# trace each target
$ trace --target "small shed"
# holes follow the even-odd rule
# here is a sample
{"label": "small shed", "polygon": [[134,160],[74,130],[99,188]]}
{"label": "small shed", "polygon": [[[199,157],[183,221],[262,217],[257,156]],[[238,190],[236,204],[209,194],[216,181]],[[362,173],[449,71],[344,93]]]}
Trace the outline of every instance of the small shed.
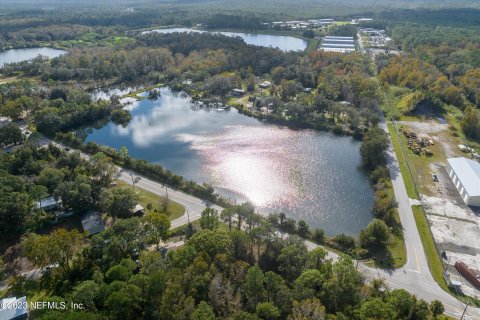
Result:
{"label": "small shed", "polygon": [[87,232],[89,236],[91,236],[101,232],[105,230],[105,225],[99,213],[99,212],[91,210],[87,212],[82,216],[81,220],[82,226],[85,232]]}
{"label": "small shed", "polygon": [[259,84],[259,86],[260,88],[265,89],[269,88],[271,86],[271,82],[269,81],[265,81]]}
{"label": "small shed", "polygon": [[132,212],[134,215],[141,216],[145,214],[145,209],[142,205],[138,204],[132,209]]}
{"label": "small shed", "polygon": [[241,89],[236,88],[231,90],[231,95],[234,96],[241,96],[245,95],[245,91]]}

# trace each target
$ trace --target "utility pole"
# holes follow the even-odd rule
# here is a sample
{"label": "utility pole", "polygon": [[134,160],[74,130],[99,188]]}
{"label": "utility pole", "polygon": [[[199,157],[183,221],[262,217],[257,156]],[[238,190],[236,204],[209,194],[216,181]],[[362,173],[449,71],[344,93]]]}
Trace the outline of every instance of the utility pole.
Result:
{"label": "utility pole", "polygon": [[189,213],[188,209],[186,209],[187,217],[188,224],[190,224]]}
{"label": "utility pole", "polygon": [[133,171],[130,171],[130,175],[132,180],[132,187],[134,190],[135,186],[134,175]]}
{"label": "utility pole", "polygon": [[460,320],[463,320],[464,318],[464,316],[469,305],[467,304],[469,303],[467,303],[464,309],[461,317]]}

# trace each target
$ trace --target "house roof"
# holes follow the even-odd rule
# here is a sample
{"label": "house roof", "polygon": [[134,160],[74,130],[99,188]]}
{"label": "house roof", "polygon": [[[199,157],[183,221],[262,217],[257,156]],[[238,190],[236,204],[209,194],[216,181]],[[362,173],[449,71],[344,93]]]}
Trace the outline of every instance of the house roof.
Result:
{"label": "house roof", "polygon": [[451,158],[447,159],[450,166],[454,171],[458,178],[461,182],[466,191],[470,197],[475,196],[480,196],[480,163],[463,157],[458,158]]}
{"label": "house roof", "polygon": [[105,230],[105,226],[101,217],[99,213],[95,211],[89,211],[83,215],[81,219],[82,226],[84,230],[84,231],[88,232],[89,235],[93,235]]}
{"label": "house roof", "polygon": [[59,205],[62,203],[60,199],[58,200],[54,199],[56,198],[52,196],[53,197],[50,197],[42,199],[36,203],[36,207],[40,209],[42,208],[49,207],[55,205]]}

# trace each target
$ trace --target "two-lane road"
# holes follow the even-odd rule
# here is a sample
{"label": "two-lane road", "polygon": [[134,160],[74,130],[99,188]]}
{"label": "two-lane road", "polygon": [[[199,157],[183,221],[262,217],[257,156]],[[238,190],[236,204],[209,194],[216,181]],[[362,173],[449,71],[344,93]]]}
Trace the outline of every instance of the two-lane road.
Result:
{"label": "two-lane road", "polygon": [[[394,270],[371,268],[359,262],[358,268],[368,279],[383,278],[391,288],[402,288],[422,299],[428,301],[439,300],[444,304],[446,313],[456,318],[460,318],[465,305],[444,291],[440,287],[434,280],[429,270],[427,261],[416,225],[408,196],[395,153],[391,146],[388,152],[388,166],[391,174],[393,187],[398,205],[398,209],[403,229],[407,254],[407,262],[404,267]],[[209,206],[220,211],[224,208],[168,187],[168,195],[170,199],[184,206],[188,213],[179,218],[172,221],[172,228],[184,225],[191,221],[199,219],[203,210]],[[121,168],[118,168],[117,178],[128,183],[132,183],[132,174],[136,186],[142,188],[160,196],[166,196],[166,189],[164,185]],[[479,309],[470,307],[464,319],[480,319]],[[305,241],[309,250],[319,246],[309,241]],[[384,120],[380,125],[389,134]],[[337,259],[339,255],[329,252],[330,257]],[[89,156],[82,153],[82,158],[89,158]]]}
{"label": "two-lane road", "polygon": [[132,183],[132,173],[135,181],[135,186],[149,191],[159,196],[165,197],[168,191],[168,198],[184,206],[186,211],[184,215],[179,218],[172,221],[172,228],[174,228],[187,224],[189,220],[192,221],[199,219],[203,210],[208,207],[214,208],[220,211],[224,209],[223,208],[201,199],[195,197],[153,181],[149,179],[131,172],[131,171],[119,168],[117,178],[128,183]]}

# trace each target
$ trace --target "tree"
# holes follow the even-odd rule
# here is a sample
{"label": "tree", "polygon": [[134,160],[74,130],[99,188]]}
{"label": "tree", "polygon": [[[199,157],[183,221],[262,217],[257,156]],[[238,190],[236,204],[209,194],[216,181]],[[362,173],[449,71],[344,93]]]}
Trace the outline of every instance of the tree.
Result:
{"label": "tree", "polygon": [[276,306],[280,310],[282,314],[286,314],[290,311],[293,298],[290,288],[287,286],[286,282],[280,275],[275,273],[271,271],[265,272],[265,278],[266,300]]}
{"label": "tree", "polygon": [[207,302],[203,301],[201,301],[196,308],[192,314],[191,320],[215,320],[216,318],[213,309]]}
{"label": "tree", "polygon": [[299,301],[294,301],[291,315],[288,318],[288,320],[326,320],[326,313],[325,308],[318,299],[314,298],[315,299],[308,299],[298,302]]}
{"label": "tree", "polygon": [[109,187],[111,184],[113,176],[116,172],[116,168],[113,164],[110,158],[103,153],[100,152],[93,155],[90,159],[90,174],[92,175],[96,182],[98,182],[100,187]]}
{"label": "tree", "polygon": [[355,238],[352,237],[344,234],[338,234],[332,239],[334,243],[336,243],[342,250],[347,251],[351,249],[355,248]]}
{"label": "tree", "polygon": [[92,189],[89,178],[82,175],[76,177],[75,181],[65,181],[60,183],[55,190],[55,197],[59,197],[62,201],[64,207],[70,209],[74,210],[76,212],[81,212],[85,210],[91,206],[93,201],[92,196]]}
{"label": "tree", "polygon": [[282,249],[280,255],[278,256],[279,270],[286,278],[292,281],[298,277],[302,271],[305,265],[307,258],[307,250],[305,246],[300,243],[295,244],[291,244]]}
{"label": "tree", "polygon": [[265,286],[265,277],[262,270],[256,264],[248,269],[247,273],[243,287],[244,292],[248,302],[249,309],[254,310],[259,302],[264,301],[266,295]]}
{"label": "tree", "polygon": [[444,312],[444,307],[442,303],[438,300],[435,300],[431,302],[429,308],[435,319]]}
{"label": "tree", "polygon": [[322,244],[324,242],[325,238],[325,234],[323,229],[315,229],[313,232],[312,239],[317,243]]}
{"label": "tree", "polygon": [[218,211],[215,209],[211,208],[207,208],[202,211],[200,221],[200,225],[202,229],[213,230],[217,229],[219,225],[219,220]]}
{"label": "tree", "polygon": [[372,170],[379,166],[385,165],[386,161],[386,151],[389,145],[389,141],[387,136],[383,129],[378,127],[374,127],[368,131],[365,135],[362,143],[360,148],[360,152],[362,157],[363,164],[367,169]]}
{"label": "tree", "polygon": [[22,109],[20,105],[15,101],[11,100],[7,100],[3,105],[0,105],[0,114],[12,118],[13,120],[17,120],[22,114]]}
{"label": "tree", "polygon": [[382,301],[382,300],[378,298],[374,298],[366,301],[360,308],[359,312],[362,318],[367,319],[375,320],[392,319],[396,319],[397,315],[391,305]]}
{"label": "tree", "polygon": [[[131,114],[128,110],[120,109],[116,109],[111,112],[111,118],[112,122],[116,125],[120,125],[125,128],[128,124],[132,118]],[[156,99],[151,99],[154,100]]]}
{"label": "tree", "polygon": [[29,217],[33,204],[29,196],[25,191],[25,183],[23,179],[6,173],[0,169],[0,238],[10,235],[16,234],[22,231],[26,226],[28,217]]}
{"label": "tree", "polygon": [[318,297],[321,293],[323,282],[323,275],[319,270],[315,269],[305,269],[302,273],[294,282],[294,292],[296,300],[302,300],[311,298]]}
{"label": "tree", "polygon": [[87,309],[94,311],[97,309],[96,306],[95,301],[100,290],[100,286],[95,281],[91,280],[87,280],[82,282],[74,288],[70,296],[72,301],[76,303],[80,303]]}
{"label": "tree", "polygon": [[169,231],[171,224],[167,216],[163,214],[161,214],[154,212],[150,212],[145,215],[143,219],[145,223],[146,236],[153,243],[157,246],[158,250],[160,246],[160,241],[166,241],[169,235]]}
{"label": "tree", "polygon": [[357,304],[360,299],[360,289],[363,283],[363,278],[353,265],[352,260],[347,256],[342,256],[338,261],[332,264],[331,269],[325,277],[324,289],[324,293],[322,300],[329,311],[336,312],[342,310],[347,306],[352,306]]}
{"label": "tree", "polygon": [[40,175],[38,177],[38,184],[45,186],[51,194],[54,190],[55,190],[60,183],[63,182],[65,175],[63,171],[59,169],[53,168],[45,168],[45,169],[41,171]]}
{"label": "tree", "polygon": [[279,318],[280,316],[280,312],[277,307],[268,302],[262,302],[257,304],[256,309],[256,313],[258,317],[264,320],[274,320]]}
{"label": "tree", "polygon": [[465,109],[464,114],[464,118],[461,124],[463,130],[466,136],[472,139],[480,141],[480,110],[477,109],[471,106],[469,106]]}
{"label": "tree", "polygon": [[119,281],[127,281],[132,275],[127,268],[121,265],[115,265],[117,266],[113,266],[106,272],[105,277],[108,281],[108,282]]}
{"label": "tree", "polygon": [[72,261],[77,254],[81,249],[85,237],[84,233],[80,233],[76,230],[68,231],[64,229],[58,229],[51,233],[52,234],[42,235],[31,234],[21,243],[26,257],[40,267],[44,267],[50,264],[58,264],[61,269],[66,273],[69,273]]}
{"label": "tree", "polygon": [[139,313],[141,313],[142,305],[141,289],[131,283],[122,287],[121,289],[113,291],[107,298],[105,301],[105,307],[108,312],[113,318],[118,319],[124,319],[128,320],[133,319],[137,319]]}
{"label": "tree", "polygon": [[224,318],[233,313],[240,311],[241,307],[241,297],[238,290],[236,292],[229,280],[224,278],[221,273],[217,273],[213,278],[210,284],[208,293],[208,297],[211,304],[215,308],[216,314],[220,317]]}
{"label": "tree", "polygon": [[298,222],[298,226],[297,231],[299,236],[304,238],[308,238],[310,235],[310,230],[308,224],[303,220],[299,220]]}
{"label": "tree", "polygon": [[320,270],[321,266],[325,263],[325,258],[327,257],[328,253],[326,250],[320,247],[318,247],[308,252],[308,255],[306,263],[306,268],[311,269],[315,269]]}
{"label": "tree", "polygon": [[227,232],[218,230],[213,231],[209,230],[203,230],[196,233],[188,240],[187,246],[191,246],[195,249],[197,253],[205,252],[212,259],[218,254],[222,254],[231,255],[233,251],[233,243]]}
{"label": "tree", "polygon": [[361,246],[365,248],[379,246],[385,246],[388,241],[390,237],[390,232],[388,226],[381,220],[377,219],[373,219],[366,228],[362,230],[359,237]]}
{"label": "tree", "polygon": [[57,263],[62,270],[67,273],[70,271],[70,265],[76,254],[80,252],[82,245],[85,239],[85,234],[81,233],[74,229],[70,231],[63,229],[57,229],[49,235],[50,253],[49,252],[50,258],[53,263]]}
{"label": "tree", "polygon": [[132,211],[136,204],[138,204],[138,195],[130,188],[125,187],[123,188],[116,188],[105,191],[102,197],[102,206],[112,217],[125,218],[129,217],[133,215]]}
{"label": "tree", "polygon": [[28,235],[22,241],[22,249],[23,253],[27,259],[34,263],[34,265],[42,269],[47,266],[51,263],[50,256],[50,244],[48,236],[43,236],[32,233]]}
{"label": "tree", "polygon": [[16,145],[22,142],[23,140],[23,136],[22,132],[18,126],[16,124],[12,123],[8,123],[8,124],[2,127],[0,127],[0,144],[6,146],[12,144]]}
{"label": "tree", "polygon": [[400,319],[405,319],[410,317],[413,309],[414,309],[416,302],[416,298],[405,290],[403,289],[398,289],[388,292],[386,298],[387,302],[394,307],[396,313]]}
{"label": "tree", "polygon": [[234,217],[236,213],[234,208],[226,208],[221,211],[220,218],[221,218],[223,222],[228,223],[229,231],[232,231],[232,227],[233,217]]}

